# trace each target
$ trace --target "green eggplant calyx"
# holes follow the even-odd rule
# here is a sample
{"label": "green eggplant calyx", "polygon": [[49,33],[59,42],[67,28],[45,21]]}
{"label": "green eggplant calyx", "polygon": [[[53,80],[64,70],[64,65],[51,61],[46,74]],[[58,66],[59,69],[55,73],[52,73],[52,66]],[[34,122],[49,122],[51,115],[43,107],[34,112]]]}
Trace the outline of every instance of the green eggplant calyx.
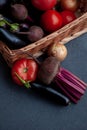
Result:
{"label": "green eggplant calyx", "polygon": [[11,31],[18,31],[19,29],[19,24],[15,23],[10,25],[11,27]]}
{"label": "green eggplant calyx", "polygon": [[19,24],[17,23],[12,23],[12,24],[7,21],[8,20],[3,19],[3,22],[9,26],[10,26],[11,30],[11,31],[15,31],[19,30]]}
{"label": "green eggplant calyx", "polygon": [[31,81],[27,81],[23,80],[15,71],[15,74],[17,77],[26,88],[30,88],[31,87],[30,82]]}
{"label": "green eggplant calyx", "polygon": [[5,25],[5,23],[2,19],[0,22],[0,25],[1,27]]}

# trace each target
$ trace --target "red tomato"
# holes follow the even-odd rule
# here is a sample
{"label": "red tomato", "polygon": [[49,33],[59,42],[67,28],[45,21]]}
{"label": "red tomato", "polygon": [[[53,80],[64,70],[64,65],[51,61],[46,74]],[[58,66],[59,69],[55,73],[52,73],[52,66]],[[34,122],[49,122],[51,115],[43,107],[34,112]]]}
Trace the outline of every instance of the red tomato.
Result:
{"label": "red tomato", "polygon": [[61,14],[61,15],[63,19],[63,25],[65,25],[71,22],[76,19],[76,17],[74,13],[70,11],[64,10],[66,11],[62,11]]}
{"label": "red tomato", "polygon": [[[37,76],[38,66],[36,62],[32,59],[23,58],[18,60],[13,64],[13,65],[11,73],[12,75],[12,77],[16,84],[17,83],[19,85],[25,85],[25,87],[27,83],[30,82],[35,81]],[[23,81],[24,82],[26,83],[22,83],[22,81],[18,78],[20,77]]]}
{"label": "red tomato", "polygon": [[46,11],[44,10],[48,10],[54,7],[57,2],[57,0],[31,0],[33,6],[38,9],[41,10]]}
{"label": "red tomato", "polygon": [[41,25],[45,31],[49,32],[53,32],[57,30],[62,27],[62,17],[61,16],[57,11],[53,10],[50,10],[46,11],[46,12],[42,14],[41,19],[40,18]]}
{"label": "red tomato", "polygon": [[79,4],[79,0],[61,0],[60,3],[61,1],[61,6],[64,10],[75,11],[78,9]]}

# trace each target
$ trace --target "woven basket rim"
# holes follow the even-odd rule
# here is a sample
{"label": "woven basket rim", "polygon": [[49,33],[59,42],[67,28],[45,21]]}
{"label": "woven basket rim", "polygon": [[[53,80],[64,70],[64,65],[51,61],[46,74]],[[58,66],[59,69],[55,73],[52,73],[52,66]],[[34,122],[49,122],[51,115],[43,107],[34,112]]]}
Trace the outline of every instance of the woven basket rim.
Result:
{"label": "woven basket rim", "polygon": [[83,14],[79,17],[73,21],[66,25],[54,32],[46,36],[45,36],[41,39],[24,47],[18,49],[14,49],[14,50],[9,48],[6,44],[1,41],[0,42],[0,51],[6,61],[6,63],[7,61],[10,67],[10,64],[14,64],[12,63],[17,59],[21,57],[21,54],[24,58],[24,55],[25,57],[27,52],[38,55],[39,57],[38,53],[41,54],[44,52],[43,49],[46,50],[45,48],[46,48],[51,44],[57,42],[59,42],[63,44],[68,43],[68,41],[69,41],[87,32],[87,12]]}
{"label": "woven basket rim", "polygon": [[86,18],[84,17],[87,17],[87,12],[85,13],[81,16],[68,24],[54,32],[50,34],[49,34],[41,39],[33,43],[26,45],[26,46],[19,49],[14,49],[16,50],[10,49],[10,50],[14,52],[19,50],[23,51],[21,50],[26,49],[26,51],[29,47],[29,49],[33,49],[36,45],[44,43],[46,41],[51,39],[55,37],[59,34],[62,33],[68,29],[66,28],[70,28],[75,25],[80,21],[82,21]]}

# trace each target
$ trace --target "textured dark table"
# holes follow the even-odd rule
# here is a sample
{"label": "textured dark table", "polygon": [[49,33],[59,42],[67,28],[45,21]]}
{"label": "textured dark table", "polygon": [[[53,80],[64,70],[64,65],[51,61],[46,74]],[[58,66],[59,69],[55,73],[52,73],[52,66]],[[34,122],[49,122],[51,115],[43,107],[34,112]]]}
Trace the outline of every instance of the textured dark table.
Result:
{"label": "textured dark table", "polygon": [[[6,63],[2,57],[1,55],[0,58],[0,130],[87,130],[87,90],[84,95],[78,103],[76,106],[76,104],[72,104],[68,106],[62,106],[58,104],[56,104],[39,95],[39,94],[27,89],[23,88],[21,88],[13,83],[10,76],[10,71]],[[69,70],[80,78],[84,81],[87,82],[87,34],[85,34],[66,44],[68,51],[68,55],[65,61],[63,63],[62,61],[62,66]]]}

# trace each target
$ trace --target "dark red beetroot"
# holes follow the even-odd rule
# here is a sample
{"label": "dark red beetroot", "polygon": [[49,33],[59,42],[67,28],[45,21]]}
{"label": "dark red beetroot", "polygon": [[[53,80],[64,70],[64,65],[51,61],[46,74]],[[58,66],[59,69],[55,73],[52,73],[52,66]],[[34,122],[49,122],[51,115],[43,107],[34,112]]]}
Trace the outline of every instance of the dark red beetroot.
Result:
{"label": "dark red beetroot", "polygon": [[11,8],[12,14],[14,17],[15,18],[18,20],[22,20],[22,21],[26,19],[27,19],[32,22],[33,22],[33,21],[29,15],[28,16],[28,11],[26,7],[24,6],[26,5],[20,4],[13,4],[15,5],[11,5]]}
{"label": "dark red beetroot", "polygon": [[35,42],[39,40],[44,36],[44,32],[42,28],[38,26],[34,25],[30,27],[29,30],[30,31],[22,32],[18,32],[18,34],[23,34],[28,36],[26,37],[30,40],[28,41]]}
{"label": "dark red beetroot", "polygon": [[58,61],[55,57],[49,57],[44,61],[43,61],[39,70],[38,76],[39,80],[45,84],[51,84],[49,83],[54,82],[56,86],[56,88],[54,85],[54,89],[56,89],[56,90],[60,88],[60,89],[72,102],[77,103],[85,92],[87,85],[86,83],[85,83],[76,76],[67,70],[61,67],[60,68],[60,63]]}
{"label": "dark red beetroot", "polygon": [[38,79],[45,84],[47,84],[47,85],[51,83],[53,80],[53,79],[56,75],[58,71],[60,66],[60,62],[58,62],[57,58],[52,56],[51,56],[47,58],[41,63],[40,68],[38,74]]}
{"label": "dark red beetroot", "polygon": [[38,41],[39,40],[44,36],[44,32],[42,28],[38,26],[32,26],[29,28],[29,32],[30,32],[27,37],[28,37],[28,39],[32,42]]}

